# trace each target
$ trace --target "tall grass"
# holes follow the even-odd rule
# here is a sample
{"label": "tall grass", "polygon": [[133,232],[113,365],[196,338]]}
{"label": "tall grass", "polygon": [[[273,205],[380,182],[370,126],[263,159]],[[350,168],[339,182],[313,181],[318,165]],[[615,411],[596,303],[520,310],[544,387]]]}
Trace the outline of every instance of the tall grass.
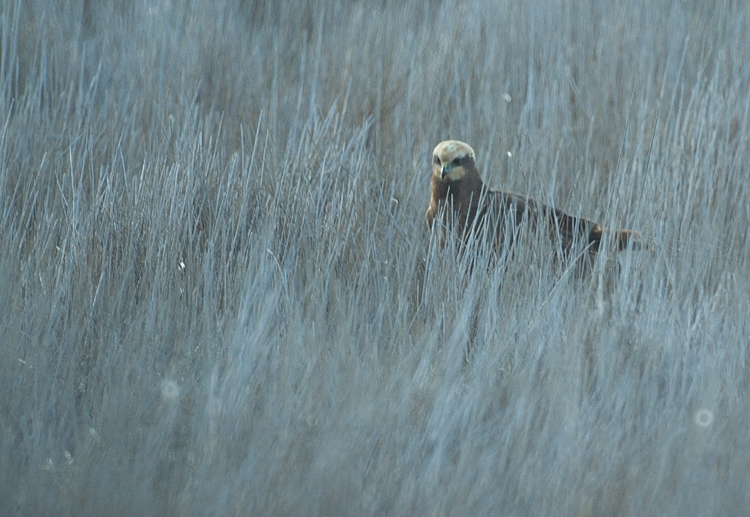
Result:
{"label": "tall grass", "polygon": [[[0,513],[32,515],[391,514],[508,515],[739,515],[749,507],[750,407],[748,400],[750,169],[750,8],[746,2],[552,2],[321,2],[117,2],[9,0],[0,8]],[[500,267],[468,269],[427,235],[423,220],[429,189],[429,152],[446,137],[470,142],[489,185],[530,195],[609,226],[635,228],[656,244],[653,252],[623,252],[616,284],[605,279],[605,256],[586,280],[559,271],[538,246],[519,246]]]}

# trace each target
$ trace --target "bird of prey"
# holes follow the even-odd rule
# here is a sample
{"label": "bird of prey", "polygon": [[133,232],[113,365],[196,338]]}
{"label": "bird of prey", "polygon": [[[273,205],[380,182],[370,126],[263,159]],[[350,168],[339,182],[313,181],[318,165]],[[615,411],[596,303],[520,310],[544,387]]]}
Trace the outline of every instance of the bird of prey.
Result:
{"label": "bird of prey", "polygon": [[637,233],[627,230],[609,230],[590,220],[570,215],[525,196],[491,189],[484,184],[477,169],[474,150],[466,143],[454,140],[440,142],[434,149],[432,160],[431,195],[426,215],[427,226],[431,230],[438,226],[441,232],[441,243],[443,244],[451,231],[465,247],[471,242],[490,242],[493,249],[497,250],[514,242],[524,224],[534,231],[541,230],[547,233],[566,259],[586,256],[592,260],[600,249],[603,237],[608,233],[612,244],[618,251],[630,246],[635,249],[642,247]]}

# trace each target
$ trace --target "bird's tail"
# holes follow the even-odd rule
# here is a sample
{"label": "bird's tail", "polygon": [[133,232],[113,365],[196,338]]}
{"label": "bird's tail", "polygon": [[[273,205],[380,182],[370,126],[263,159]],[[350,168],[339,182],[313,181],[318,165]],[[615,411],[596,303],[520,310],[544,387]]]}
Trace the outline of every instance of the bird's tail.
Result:
{"label": "bird's tail", "polygon": [[617,250],[621,251],[627,248],[635,250],[651,250],[654,248],[653,243],[647,241],[643,239],[640,233],[630,230],[620,230],[606,229],[596,224],[589,234],[589,242],[595,250],[599,249],[602,237],[605,232],[610,234]]}
{"label": "bird's tail", "polygon": [[640,233],[630,230],[610,230],[613,235],[618,251],[622,251],[628,248],[635,250],[653,250],[654,246],[651,242],[644,240]]}

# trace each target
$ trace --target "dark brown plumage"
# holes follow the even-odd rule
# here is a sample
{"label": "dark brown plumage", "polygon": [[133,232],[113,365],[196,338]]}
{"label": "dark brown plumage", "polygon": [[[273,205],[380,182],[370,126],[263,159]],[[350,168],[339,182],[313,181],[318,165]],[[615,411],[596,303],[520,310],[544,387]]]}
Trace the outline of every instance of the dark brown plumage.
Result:
{"label": "dark brown plumage", "polygon": [[629,246],[639,249],[638,234],[628,230],[609,230],[594,222],[584,218],[572,216],[522,195],[492,190],[485,186],[477,170],[474,151],[467,143],[451,140],[438,143],[433,153],[431,188],[431,198],[426,214],[428,228],[433,229],[439,217],[443,243],[448,231],[452,231],[466,245],[471,237],[492,239],[495,248],[514,241],[518,231],[525,223],[535,230],[542,227],[560,248],[567,259],[574,249],[576,254],[586,251],[589,258],[593,258],[600,249],[603,236],[609,232],[614,249],[621,250]]}

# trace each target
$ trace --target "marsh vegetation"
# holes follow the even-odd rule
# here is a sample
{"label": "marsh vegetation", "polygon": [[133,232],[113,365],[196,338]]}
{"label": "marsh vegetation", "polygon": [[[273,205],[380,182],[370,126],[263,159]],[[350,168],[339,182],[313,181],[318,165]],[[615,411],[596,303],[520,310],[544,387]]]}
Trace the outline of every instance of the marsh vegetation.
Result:
{"label": "marsh vegetation", "polygon": [[[188,1],[6,0],[0,11],[0,514],[41,515],[736,515],[750,507],[750,405],[747,398],[750,272],[750,3],[728,0],[460,2]],[[560,273],[536,246],[519,247],[500,268],[474,275],[428,237],[423,220],[429,194],[430,152],[447,137],[471,142],[487,184],[525,194],[610,226],[637,229],[656,244],[653,252],[624,252],[614,286],[604,281],[604,260],[586,280]]]}

